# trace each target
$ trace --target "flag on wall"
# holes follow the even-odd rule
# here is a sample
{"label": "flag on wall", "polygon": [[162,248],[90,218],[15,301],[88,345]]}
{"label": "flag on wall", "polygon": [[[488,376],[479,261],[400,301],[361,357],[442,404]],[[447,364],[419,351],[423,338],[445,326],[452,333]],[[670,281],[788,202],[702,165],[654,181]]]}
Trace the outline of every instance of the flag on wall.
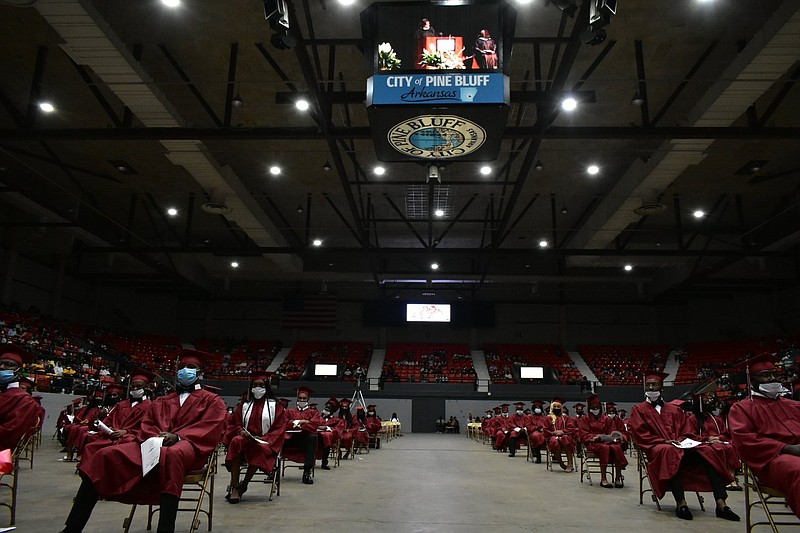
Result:
{"label": "flag on wall", "polygon": [[335,297],[328,295],[304,295],[297,292],[284,296],[282,312],[282,320],[281,327],[286,328],[309,329],[327,329],[336,327],[337,309],[337,303]]}

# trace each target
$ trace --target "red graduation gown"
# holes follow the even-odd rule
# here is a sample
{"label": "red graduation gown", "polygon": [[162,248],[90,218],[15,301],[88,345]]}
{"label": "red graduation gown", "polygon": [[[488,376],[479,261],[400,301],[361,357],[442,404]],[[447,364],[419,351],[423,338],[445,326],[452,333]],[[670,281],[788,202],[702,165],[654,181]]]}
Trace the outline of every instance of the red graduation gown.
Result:
{"label": "red graduation gown", "polygon": [[624,443],[624,438],[622,443],[604,443],[591,440],[598,435],[609,435],[616,430],[613,420],[602,413],[596,417],[590,413],[579,418],[577,424],[577,429],[578,437],[587,450],[598,455],[602,466],[613,462],[620,469],[624,469],[628,463],[623,447]]}
{"label": "red graduation gown", "polygon": [[546,415],[533,413],[528,416],[526,422],[526,429],[530,444],[533,449],[538,449],[543,447],[545,443],[545,437],[543,431],[544,426],[547,424]]}
{"label": "red graduation gown", "polygon": [[[650,482],[656,497],[662,498],[670,486],[670,481],[679,471],[684,454],[684,450],[664,442],[668,440],[681,440],[692,433],[685,414],[681,409],[669,403],[664,403],[660,414],[650,402],[645,401],[633,407],[628,422],[632,437],[649,459],[647,467]],[[727,467],[724,455],[707,444],[692,448],[715,469],[726,483],[730,483],[734,477]],[[707,477],[699,466],[682,469],[682,480],[685,489],[692,491],[709,492],[711,487]]]}
{"label": "red graduation gown", "polygon": [[[209,455],[220,441],[226,410],[224,401],[217,395],[202,389],[196,389],[189,394],[182,407],[177,393],[172,393],[154,400],[142,419],[140,430],[136,438],[108,445],[94,451],[92,446],[87,447],[80,465],[80,472],[92,482],[101,498],[128,503],[158,503],[161,492],[178,496],[182,493],[183,479],[187,472],[202,467]],[[164,431],[177,434],[182,440],[169,447],[161,447],[160,464],[143,479],[142,472],[140,443]]]}
{"label": "red graduation gown", "polygon": [[[337,439],[341,436],[342,432],[345,428],[345,422],[343,419],[336,417],[325,418],[323,415],[324,421],[318,428],[318,433],[322,441],[322,447],[331,447],[335,444]],[[330,427],[330,431],[320,431],[320,428]]]}
{"label": "red graduation gown", "polygon": [[[325,420],[320,411],[309,408],[302,410],[295,408],[290,408],[286,410],[286,418],[285,431],[297,430],[293,424],[293,420],[308,420],[309,422],[301,426],[302,430],[302,434],[312,434],[316,436],[318,427],[325,424]],[[294,462],[303,463],[305,459],[305,452],[294,442],[293,436],[299,434],[290,432],[286,434],[286,438],[284,442],[283,457],[288,460]],[[317,445],[316,457],[321,459],[321,450],[322,446]]]}
{"label": "red graduation gown", "polygon": [[[286,412],[280,402],[276,402],[274,419],[268,428],[262,428],[262,417],[267,399],[265,398],[251,402],[240,403],[237,408],[228,425],[224,440],[228,449],[225,461],[226,467],[230,470],[231,463],[242,454],[249,465],[256,466],[266,473],[271,472],[274,468],[277,457],[283,446],[287,421]],[[268,444],[259,443],[251,439],[240,436],[239,432],[243,429],[243,414],[247,409],[251,410],[247,428],[250,434],[265,440]]]}
{"label": "red graduation gown", "polygon": [[[112,429],[128,431],[128,434],[134,434],[138,432],[141,421],[144,415],[150,407],[151,402],[148,398],[133,406],[130,398],[119,402],[112,410],[107,417],[103,419],[103,423]],[[81,456],[85,449],[89,444],[97,442],[101,445],[106,445],[112,442],[104,433],[92,427],[93,434],[88,431],[82,431],[75,436],[73,442],[74,446],[78,448],[78,452]]]}
{"label": "red graduation gown", "polygon": [[774,487],[786,494],[789,505],[796,515],[800,518],[800,457],[781,453],[786,444],[800,444],[800,402],[779,397],[774,400],[754,394],[751,400],[742,400],[733,405],[728,416],[728,422],[734,445],[743,460],[766,485]]}
{"label": "red graduation gown", "polygon": [[703,428],[698,429],[698,422],[696,416],[690,414],[688,417],[689,426],[691,433],[690,437],[699,441],[704,441],[713,436],[721,438],[723,442],[717,443],[709,443],[707,444],[724,457],[725,463],[733,474],[740,468],[740,461],[739,456],[734,447],[725,421],[722,417],[708,413],[705,417]]}
{"label": "red graduation gown", "polygon": [[[552,453],[559,454],[565,452],[574,452],[576,448],[575,444],[576,432],[575,421],[566,415],[555,417],[555,422],[552,416],[547,416],[545,425],[543,430],[548,447]],[[556,430],[560,430],[565,433],[559,437],[553,434]]]}
{"label": "red graduation gown", "polygon": [[366,421],[366,426],[367,430],[370,435],[375,435],[380,431],[382,426],[380,417],[376,415],[375,417],[367,416]]}
{"label": "red graduation gown", "polygon": [[0,394],[0,450],[10,449],[13,451],[19,441],[25,436],[35,431],[38,424],[37,420],[41,408],[32,396],[19,387],[10,387]]}

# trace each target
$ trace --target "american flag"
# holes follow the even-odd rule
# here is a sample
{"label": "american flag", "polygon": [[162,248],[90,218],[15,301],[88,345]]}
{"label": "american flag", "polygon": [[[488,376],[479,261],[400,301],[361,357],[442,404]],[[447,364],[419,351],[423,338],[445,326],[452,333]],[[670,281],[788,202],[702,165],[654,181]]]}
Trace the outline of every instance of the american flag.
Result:
{"label": "american flag", "polygon": [[335,297],[327,295],[306,295],[294,293],[285,296],[283,301],[282,318],[282,328],[311,329],[327,329],[336,328],[337,306]]}

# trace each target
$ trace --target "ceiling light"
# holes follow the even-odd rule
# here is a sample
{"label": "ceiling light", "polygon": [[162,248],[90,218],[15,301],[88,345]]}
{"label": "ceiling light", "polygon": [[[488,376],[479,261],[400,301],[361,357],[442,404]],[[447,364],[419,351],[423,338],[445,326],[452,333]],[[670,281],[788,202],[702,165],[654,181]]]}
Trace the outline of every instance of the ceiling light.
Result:
{"label": "ceiling light", "polygon": [[175,216],[178,214],[178,210],[176,208],[172,207],[167,209],[167,214],[170,216]]}
{"label": "ceiling light", "polygon": [[487,166],[482,166],[480,169],[480,173],[484,175],[489,175],[492,171],[491,167]]}
{"label": "ceiling light", "polygon": [[233,98],[231,102],[231,106],[236,109],[240,109],[244,106],[244,102],[240,95],[237,93],[235,97]]}
{"label": "ceiling light", "polygon": [[439,267],[438,263],[432,263],[431,265],[431,269],[433,270],[437,270]]}
{"label": "ceiling light", "polygon": [[297,109],[301,111],[305,111],[309,109],[310,105],[306,100],[302,99],[295,101],[295,105]]}
{"label": "ceiling light", "polygon": [[440,217],[444,216],[444,211],[441,209],[436,209],[434,213],[436,217]]}
{"label": "ceiling light", "polygon": [[537,160],[536,164],[535,164],[534,168],[536,171],[540,171],[544,169],[544,166],[541,160]]}
{"label": "ceiling light", "polygon": [[633,270],[633,266],[631,264],[628,264],[624,265],[624,270],[628,272],[632,271]]}
{"label": "ceiling light", "polygon": [[269,170],[270,174],[275,175],[279,175],[281,172],[281,168],[277,166],[274,165],[269,168]]}
{"label": "ceiling light", "polygon": [[55,109],[53,105],[49,102],[40,102],[39,105],[40,110],[46,113],[51,113],[55,111]]}
{"label": "ceiling light", "polygon": [[373,170],[374,174],[379,176],[385,174],[386,170],[384,167],[380,166],[376,166]]}
{"label": "ceiling light", "polygon": [[174,8],[179,6],[180,4],[180,0],[161,0],[162,4],[168,7]]}
{"label": "ceiling light", "polygon": [[236,261],[232,261],[230,264],[231,267],[233,268],[237,268],[239,267],[239,263]]}
{"label": "ceiling light", "polygon": [[545,248],[549,245],[548,241],[543,239],[539,241],[539,247],[541,248]]}
{"label": "ceiling light", "polygon": [[330,171],[332,168],[332,167],[328,161],[326,161],[322,168],[326,172]]}
{"label": "ceiling light", "polygon": [[635,106],[642,106],[645,102],[645,100],[642,95],[638,92],[636,92],[633,96],[631,100],[631,104]]}
{"label": "ceiling light", "polygon": [[705,216],[705,212],[702,210],[698,210],[700,209],[693,211],[693,216],[698,219],[702,218]]}
{"label": "ceiling light", "polygon": [[344,6],[348,6],[353,4],[356,1],[354,0],[339,0],[339,3]]}
{"label": "ceiling light", "polygon": [[303,213],[304,211],[302,205],[298,205],[296,209],[296,212],[299,213]]}
{"label": "ceiling light", "polygon": [[576,99],[571,97],[567,97],[562,101],[561,106],[563,110],[568,111],[572,111],[576,109],[577,107],[577,101]]}
{"label": "ceiling light", "polygon": [[566,206],[564,206],[566,205],[562,206],[561,211],[560,209],[561,214],[567,214],[568,212],[568,210]]}
{"label": "ceiling light", "polygon": [[591,166],[587,167],[587,172],[591,175],[595,175],[599,173],[599,167],[596,165],[589,165]]}
{"label": "ceiling light", "polygon": [[314,239],[312,243],[314,247],[320,247],[322,244],[322,240],[318,239]]}

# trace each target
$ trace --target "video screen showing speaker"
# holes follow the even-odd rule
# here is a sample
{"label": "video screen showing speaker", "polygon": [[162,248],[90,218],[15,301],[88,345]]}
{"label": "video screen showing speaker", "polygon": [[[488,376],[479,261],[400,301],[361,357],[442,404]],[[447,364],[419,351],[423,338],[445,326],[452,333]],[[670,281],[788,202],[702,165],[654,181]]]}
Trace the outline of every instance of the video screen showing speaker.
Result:
{"label": "video screen showing speaker", "polygon": [[495,326],[495,316],[494,305],[487,303],[478,303],[460,302],[451,304],[410,302],[394,301],[396,302],[364,302],[363,307],[363,324],[368,327],[417,327],[428,325],[435,327],[490,328]]}
{"label": "video screen showing speaker", "polygon": [[374,71],[467,70],[499,71],[503,69],[503,48],[506,18],[511,9],[504,2],[459,2],[456,6],[451,2],[401,3],[377,3],[362,11],[362,29],[367,45],[374,45]]}
{"label": "video screen showing speaker", "polygon": [[451,306],[448,304],[430,304],[408,303],[406,306],[406,322],[434,322],[449,323],[451,320]]}

